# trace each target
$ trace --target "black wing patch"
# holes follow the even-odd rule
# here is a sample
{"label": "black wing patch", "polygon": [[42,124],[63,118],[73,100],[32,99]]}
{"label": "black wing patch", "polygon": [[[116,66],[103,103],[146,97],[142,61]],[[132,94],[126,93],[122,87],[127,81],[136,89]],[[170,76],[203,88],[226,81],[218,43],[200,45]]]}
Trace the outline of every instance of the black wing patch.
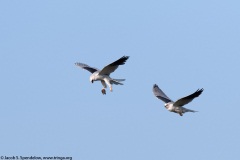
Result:
{"label": "black wing patch", "polygon": [[110,64],[109,65],[109,66],[113,66],[124,65],[127,60],[128,60],[129,56],[124,56],[122,57],[116,61]]}
{"label": "black wing patch", "polygon": [[186,100],[184,99],[188,100],[191,100],[197,97],[202,93],[204,89],[202,88],[203,89],[198,89],[197,91],[190,95],[183,98],[181,99]]}
{"label": "black wing patch", "polygon": [[201,96],[201,92],[202,93],[204,89],[202,88],[203,89],[198,89],[197,91],[192,94],[182,98],[178,100],[173,104],[177,106],[182,106],[189,103],[190,102],[195,98],[199,96],[200,94]]}

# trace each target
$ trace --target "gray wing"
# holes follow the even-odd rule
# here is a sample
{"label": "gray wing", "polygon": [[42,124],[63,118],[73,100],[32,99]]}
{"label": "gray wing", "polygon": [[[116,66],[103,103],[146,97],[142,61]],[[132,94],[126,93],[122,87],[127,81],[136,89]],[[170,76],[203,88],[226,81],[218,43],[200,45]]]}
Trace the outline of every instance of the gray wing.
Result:
{"label": "gray wing", "polygon": [[182,98],[176,101],[173,105],[176,106],[182,106],[189,103],[190,102],[195,98],[199,96],[203,91],[205,89],[201,88],[203,89],[198,89],[197,91],[192,94]]}
{"label": "gray wing", "polygon": [[75,63],[75,65],[81,67],[83,69],[87,70],[92,73],[96,72],[97,71],[99,70],[96,68],[94,68],[82,63],[77,63],[79,62]]}
{"label": "gray wing", "polygon": [[110,75],[110,73],[114,72],[118,67],[120,65],[124,65],[127,60],[129,57],[130,56],[124,56],[122,57],[116,61],[104,67],[99,73],[99,74],[106,75]]}
{"label": "gray wing", "polygon": [[154,84],[153,87],[153,92],[155,96],[159,99],[160,99],[166,103],[171,102],[173,101],[168,97],[166,95],[158,86],[159,85]]}

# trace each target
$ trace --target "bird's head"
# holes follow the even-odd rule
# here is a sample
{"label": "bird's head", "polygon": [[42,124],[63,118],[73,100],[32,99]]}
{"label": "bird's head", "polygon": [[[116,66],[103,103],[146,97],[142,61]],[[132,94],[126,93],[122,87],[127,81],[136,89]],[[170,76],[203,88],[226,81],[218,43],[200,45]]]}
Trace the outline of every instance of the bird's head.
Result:
{"label": "bird's head", "polygon": [[168,103],[166,103],[164,104],[165,108],[168,108]]}
{"label": "bird's head", "polygon": [[94,82],[94,78],[91,74],[90,78],[90,82],[93,83]]}

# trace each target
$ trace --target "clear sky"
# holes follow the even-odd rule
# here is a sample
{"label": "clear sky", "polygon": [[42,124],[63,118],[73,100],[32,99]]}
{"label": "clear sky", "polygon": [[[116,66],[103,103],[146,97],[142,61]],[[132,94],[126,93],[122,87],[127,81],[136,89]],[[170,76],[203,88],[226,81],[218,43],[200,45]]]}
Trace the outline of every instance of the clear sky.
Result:
{"label": "clear sky", "polygon": [[[108,1],[104,0],[80,1],[76,0],[68,1],[50,0],[33,1],[27,0],[0,1],[0,71],[1,76],[0,91],[1,98],[0,105],[0,156],[69,156],[76,160],[158,160],[162,159],[173,160],[196,160],[211,159],[224,160],[228,159],[235,160],[239,159],[240,136],[240,107],[237,101],[240,97],[240,63],[240,1],[232,0],[152,0],[142,1],[136,0]],[[107,88],[107,96],[102,96],[101,91],[102,87],[100,82],[90,83],[89,79],[90,73],[75,66],[74,62],[82,62],[94,67],[101,68],[124,55],[131,56],[125,65],[119,67],[111,76],[115,78],[127,78],[123,86],[114,86],[111,94]],[[182,117],[165,109],[163,102],[153,96],[152,87],[155,82],[170,98],[174,100],[193,93],[199,88],[205,89],[202,95],[186,106],[187,108],[200,111],[196,113],[187,113]]]}

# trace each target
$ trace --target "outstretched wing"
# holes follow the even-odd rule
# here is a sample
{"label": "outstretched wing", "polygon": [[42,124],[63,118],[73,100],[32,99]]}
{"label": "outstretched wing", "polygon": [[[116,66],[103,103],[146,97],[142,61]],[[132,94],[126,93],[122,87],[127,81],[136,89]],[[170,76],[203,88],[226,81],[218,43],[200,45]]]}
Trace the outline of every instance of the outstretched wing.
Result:
{"label": "outstretched wing", "polygon": [[182,98],[176,101],[173,105],[176,106],[182,106],[189,103],[190,102],[195,98],[199,96],[203,91],[205,89],[201,88],[203,89],[198,89],[197,91],[192,94]]}
{"label": "outstretched wing", "polygon": [[96,68],[94,68],[82,63],[77,63],[79,62],[75,63],[75,65],[81,67],[83,69],[87,70],[92,73],[96,72],[97,71],[99,70]]}
{"label": "outstretched wing", "polygon": [[158,86],[159,85],[154,84],[153,87],[153,92],[155,96],[159,99],[160,99],[166,103],[171,102],[173,101],[168,97],[166,95]]}
{"label": "outstretched wing", "polygon": [[130,56],[124,56],[122,57],[116,61],[104,67],[99,73],[100,74],[105,75],[109,75],[117,69],[119,65],[124,65],[127,60],[129,57]]}

